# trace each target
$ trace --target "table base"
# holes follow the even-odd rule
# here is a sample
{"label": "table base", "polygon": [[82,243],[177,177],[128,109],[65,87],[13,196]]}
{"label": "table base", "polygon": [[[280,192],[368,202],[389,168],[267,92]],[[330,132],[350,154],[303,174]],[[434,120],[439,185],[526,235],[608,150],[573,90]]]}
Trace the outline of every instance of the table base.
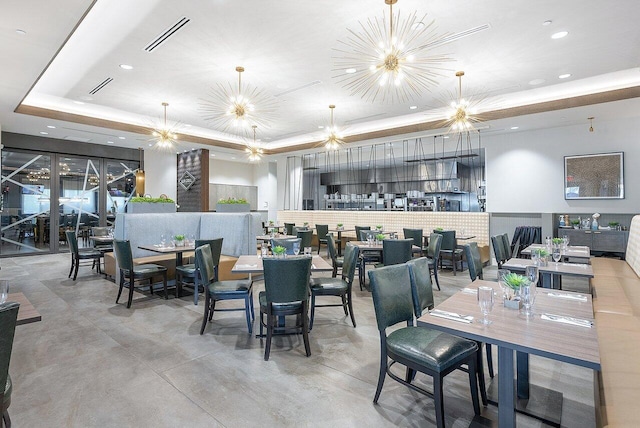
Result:
{"label": "table base", "polygon": [[[516,399],[515,404],[515,408],[516,412],[521,413],[542,421],[552,426],[559,428],[561,427],[561,420],[563,401],[563,394],[557,391],[548,389],[534,384],[529,385],[530,394],[528,399]],[[498,373],[487,387],[488,402],[493,405],[498,405]]]}

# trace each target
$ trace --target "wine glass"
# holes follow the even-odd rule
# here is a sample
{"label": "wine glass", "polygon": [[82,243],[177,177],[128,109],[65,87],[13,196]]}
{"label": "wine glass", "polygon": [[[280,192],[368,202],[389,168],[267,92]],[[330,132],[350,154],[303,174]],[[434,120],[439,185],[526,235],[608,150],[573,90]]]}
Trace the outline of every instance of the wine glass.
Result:
{"label": "wine glass", "polygon": [[552,254],[553,259],[557,264],[561,258],[561,250],[559,246],[557,245],[555,246],[554,246]]}
{"label": "wine glass", "polygon": [[166,243],[166,236],[165,234],[161,234],[160,241],[161,247],[165,247]]}
{"label": "wine glass", "polygon": [[503,278],[507,275],[511,273],[510,270],[506,269],[498,269],[498,282],[503,292],[503,298],[507,300],[509,292],[509,287],[505,285]]}
{"label": "wine glass", "polygon": [[533,313],[532,309],[535,299],[537,293],[536,289],[535,284],[531,283],[527,283],[520,287],[520,297],[523,307],[525,316],[530,317]]}
{"label": "wine glass", "polygon": [[494,301],[494,296],[493,287],[482,286],[478,288],[478,299],[480,308],[483,315],[483,319],[478,321],[485,325],[489,325],[493,322],[488,319],[488,317],[493,307]]}
{"label": "wine glass", "polygon": [[526,266],[525,271],[525,275],[533,287],[536,287],[539,277],[539,270],[537,266]]}
{"label": "wine glass", "polygon": [[295,256],[299,255],[300,249],[300,243],[298,242],[294,242],[293,245],[293,252]]}
{"label": "wine glass", "polygon": [[8,298],[9,286],[9,281],[7,280],[0,280],[0,304],[4,303],[7,299]]}

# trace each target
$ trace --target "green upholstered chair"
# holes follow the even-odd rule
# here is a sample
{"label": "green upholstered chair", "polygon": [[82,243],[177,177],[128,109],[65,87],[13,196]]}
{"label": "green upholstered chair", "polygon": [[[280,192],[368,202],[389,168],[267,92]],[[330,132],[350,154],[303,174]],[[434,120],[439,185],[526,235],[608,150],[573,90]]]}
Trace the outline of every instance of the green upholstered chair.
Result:
{"label": "green upholstered chair", "polygon": [[442,240],[440,254],[440,262],[441,268],[443,259],[450,259],[454,276],[456,275],[458,261],[459,262],[462,270],[462,260],[463,252],[461,248],[457,248],[456,231],[454,230],[441,231],[435,230],[433,231],[442,235]]}
{"label": "green upholstered chair", "polygon": [[[208,322],[212,320],[214,311],[245,311],[246,319],[249,334],[252,334],[252,325],[255,318],[254,313],[252,286],[252,280],[248,279],[217,281],[217,269],[220,256],[221,246],[214,248],[210,245],[205,244],[196,248],[196,269],[199,273],[200,279],[205,290],[205,304],[203,318],[200,333],[202,335]],[[239,299],[244,299],[244,308],[215,308],[216,302],[222,300],[236,300]],[[212,253],[213,249],[217,253]]]}
{"label": "green upholstered chair", "polygon": [[[360,251],[358,269],[360,290],[362,290],[364,285],[366,281],[365,271],[366,267],[366,263],[373,263],[373,264],[381,262],[381,255],[379,251]],[[355,226],[356,234],[357,239],[361,241],[367,241],[367,235],[373,233],[375,236],[375,231],[371,231],[371,228],[368,226]]]}
{"label": "green upholstered chair", "polygon": [[504,251],[504,246],[501,235],[497,235],[491,237],[492,246],[494,251],[494,254],[498,268],[499,270],[502,266],[502,265],[506,260]]}
{"label": "green upholstered chair", "polygon": [[286,235],[294,235],[294,231],[295,223],[284,223],[285,231]]}
{"label": "green upholstered chair", "polygon": [[318,242],[318,255],[322,244],[327,245],[327,236],[329,228],[330,227],[326,224],[322,225],[316,224],[316,231]]}
{"label": "green upholstered chair", "polygon": [[[350,243],[348,243],[345,249],[344,258],[344,263],[341,278],[330,278],[324,277],[314,278],[310,280],[311,298],[311,314],[309,330],[313,327],[315,311],[315,307],[335,307],[339,306],[343,307],[345,316],[350,315],[353,326],[356,327],[355,317],[354,317],[352,301],[352,287],[355,271],[357,265],[359,249]],[[342,303],[338,304],[316,304],[316,296],[334,296],[342,298]]]}
{"label": "green upholstered chair", "polygon": [[344,261],[344,257],[337,256],[337,250],[335,245],[335,241],[332,234],[330,232],[327,236],[327,246],[330,258],[331,258],[333,268],[332,277],[335,278],[337,277],[337,272],[338,268],[342,268]]}
{"label": "green upholstered chair", "polygon": [[[263,336],[264,327],[267,331],[264,358],[266,362],[269,358],[273,333],[285,333],[293,331],[302,333],[307,358],[311,354],[308,335],[309,329],[308,309],[309,303],[309,282],[312,258],[307,256],[299,256],[278,259],[274,258],[263,259],[265,291],[259,293],[260,313],[260,336]],[[278,318],[296,314],[296,323],[294,327],[286,327],[284,323],[280,324]],[[267,317],[266,322],[263,315]]]}
{"label": "green upholstered chair", "polygon": [[427,258],[429,261],[430,272],[433,274],[434,279],[437,286],[438,290],[441,290],[439,283],[438,274],[438,266],[439,262],[442,239],[442,235],[435,233],[431,233],[429,239],[429,244],[427,248]]}
{"label": "green upholstered chair", "polygon": [[382,264],[375,265],[377,267],[387,266],[405,263],[412,259],[412,253],[413,239],[409,238],[410,239],[383,239]]}
{"label": "green upholstered chair", "polygon": [[285,248],[287,255],[294,255],[294,244],[298,243],[298,247],[301,253],[304,247],[301,245],[302,241],[301,238],[271,238],[271,246],[272,250],[277,246],[281,246]]}
{"label": "green upholstered chair", "polygon": [[519,242],[518,240],[518,244],[514,245],[513,251],[510,242],[508,238],[508,233],[503,233],[505,234],[500,235],[502,239],[503,245],[504,251],[505,249],[505,254],[506,260],[507,260],[513,257],[517,257],[517,256],[519,252]]}
{"label": "green upholstered chair", "polygon": [[[201,283],[198,272],[194,263],[178,266],[176,266],[175,275],[176,273],[176,297],[180,297],[182,294],[182,288],[186,286],[194,288],[194,305],[198,305]],[[218,267],[223,242],[223,238],[216,239],[210,240],[195,239],[195,249],[203,245],[210,245],[214,259],[214,266]]]}
{"label": "green upholstered chair", "polygon": [[17,302],[6,302],[0,305],[0,413],[4,426],[10,428],[11,422],[8,411],[11,402],[12,386],[12,382],[8,372],[9,368],[19,305]]}
{"label": "green upholstered chair", "polygon": [[[432,310],[434,305],[432,285],[429,273],[429,262],[427,258],[417,258],[406,263],[409,267],[414,308],[414,312],[416,319],[420,317],[425,309]],[[481,397],[484,405],[488,404],[484,375],[481,342],[476,341],[478,347],[478,351],[476,355],[476,368]],[[487,345],[487,355],[489,359],[491,358],[490,345]],[[490,370],[493,370],[490,359],[489,364]]]}
{"label": "green upholstered chair", "polygon": [[[478,347],[475,342],[432,329],[414,326],[414,308],[409,268],[407,264],[384,267],[369,271],[372,295],[381,345],[381,355],[378,384],[373,401],[377,404],[386,375],[416,391],[434,398],[435,404],[436,422],[438,427],[444,427],[443,381],[446,374],[467,364],[473,407],[476,415],[481,414],[478,398],[476,363]],[[412,383],[416,371],[433,377],[433,394]],[[396,362],[406,367],[406,376],[404,380],[390,369]],[[406,327],[399,328],[387,335],[387,328],[400,323],[407,323]]]}
{"label": "green upholstered chair", "polygon": [[92,260],[92,268],[97,265],[97,269],[98,273],[101,273],[100,265],[103,254],[101,251],[93,248],[85,248],[79,249],[76,234],[73,230],[67,230],[65,232],[71,255],[71,267],[68,278],[73,274],[73,281],[77,280],[76,279],[81,260]]}
{"label": "green upholstered chair", "polygon": [[[110,234],[110,227],[91,227],[90,232],[91,236],[100,237],[108,237]],[[99,250],[103,253],[112,252],[113,250],[113,243],[100,243],[94,240],[93,247]]]}
{"label": "green upholstered chair", "polygon": [[301,243],[300,246],[302,252],[305,247],[311,247],[311,244],[313,235],[313,231],[310,229],[298,229],[296,232],[296,236],[301,239]]}
{"label": "green upholstered chair", "polygon": [[164,297],[168,300],[167,287],[167,268],[163,266],[155,264],[148,264],[134,265],[131,248],[129,240],[114,240],[114,250],[119,268],[120,278],[119,290],[116,300],[117,305],[125,284],[129,289],[129,294],[127,304],[127,308],[131,307],[135,285],[135,281],[146,280],[150,280],[149,289],[151,294],[153,294],[153,278],[162,276],[163,282]]}
{"label": "green upholstered chair", "polygon": [[413,245],[419,248],[417,248],[412,250],[412,254],[417,255],[419,257],[423,255],[427,248],[424,242],[423,233],[423,229],[417,229],[403,228],[404,238],[409,239],[407,238],[413,239]]}

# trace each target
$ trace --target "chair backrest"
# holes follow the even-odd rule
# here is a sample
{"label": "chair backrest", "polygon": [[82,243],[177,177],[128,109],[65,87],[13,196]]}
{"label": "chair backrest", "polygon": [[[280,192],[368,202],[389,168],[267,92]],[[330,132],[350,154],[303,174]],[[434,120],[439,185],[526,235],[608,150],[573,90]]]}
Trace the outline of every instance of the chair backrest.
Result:
{"label": "chair backrest", "polygon": [[304,301],[308,300],[309,294],[308,287],[312,258],[303,256],[278,259],[276,258],[267,258],[263,259],[265,290],[267,303],[282,303]]}
{"label": "chair backrest", "polygon": [[412,251],[413,239],[409,238],[410,239],[387,239],[383,240],[383,262],[385,266],[405,263],[412,258]]}
{"label": "chair backrest", "polygon": [[412,322],[414,314],[413,301],[411,289],[411,284],[408,265],[404,264],[400,265],[388,266],[371,270],[368,273],[370,280],[372,295],[378,328],[381,333],[388,327],[401,322]]}
{"label": "chair backrest", "polygon": [[491,237],[492,246],[493,248],[496,261],[499,264],[503,263],[506,260],[504,254],[504,246],[503,244],[501,235],[497,235]]}
{"label": "chair backrest", "polygon": [[215,239],[208,240],[200,239],[195,239],[195,246],[196,248],[200,247],[204,245],[209,245],[211,249],[212,259],[214,267],[218,267],[221,254],[223,242],[223,238],[219,238]]}
{"label": "chair backrest", "polygon": [[414,311],[416,318],[420,317],[424,309],[432,309],[434,306],[434,301],[429,264],[429,260],[424,257],[410,260],[407,264],[409,267],[413,299]]}
{"label": "chair backrest", "polygon": [[374,239],[375,239],[376,235],[378,234],[377,231],[373,231],[369,229],[365,230],[361,230],[359,233],[358,239],[361,241],[366,241],[370,237]]}
{"label": "chair backrest", "polygon": [[306,247],[310,247],[313,235],[313,231],[311,230],[298,230],[297,233],[297,237],[301,239],[301,249],[303,249]]}
{"label": "chair backrest", "polygon": [[92,227],[91,230],[92,236],[108,236],[109,234],[109,228],[107,227]]}
{"label": "chair backrest", "polygon": [[0,383],[1,387],[0,398],[0,407],[4,410],[3,406],[5,386],[7,381],[16,324],[18,311],[20,304],[15,302],[6,302],[0,305]]}
{"label": "chair backrest", "polygon": [[322,225],[318,224],[316,224],[316,231],[318,239],[326,239],[327,233],[328,235],[329,226],[326,224]]}
{"label": "chair backrest", "polygon": [[403,228],[404,237],[407,239],[409,238],[413,239],[413,245],[415,245],[421,248],[422,248],[423,234],[423,230],[421,229],[415,229]]}
{"label": "chair backrest", "polygon": [[206,244],[196,248],[195,252],[196,256],[196,261],[195,265],[198,270],[200,274],[200,277],[205,286],[215,281],[216,277],[216,271],[212,253],[211,246]]}
{"label": "chair backrest", "polygon": [[452,251],[456,249],[456,230],[450,230],[442,231],[434,230],[434,232],[439,234],[442,236],[441,251]]}
{"label": "chair backrest", "polygon": [[345,249],[343,266],[342,273],[342,279],[347,282],[350,286],[353,282],[356,267],[359,254],[359,248],[355,246],[350,243],[348,243]]}
{"label": "chair backrest", "polygon": [[77,255],[79,250],[78,249],[78,245],[76,236],[75,232],[71,230],[66,230],[68,231],[65,231],[66,236],[69,243],[70,251],[75,255]]}
{"label": "chair backrest", "polygon": [[337,262],[337,251],[334,238],[333,239],[333,234],[330,233],[326,235],[328,252],[331,259],[334,264]]}
{"label": "chair backrest", "polygon": [[295,223],[284,223],[285,229],[285,233],[288,235],[293,235],[293,228],[295,227]]}
{"label": "chair backrest", "polygon": [[429,239],[429,243],[427,252],[427,256],[437,261],[439,260],[440,253],[442,241],[442,235],[437,233],[431,233]]}
{"label": "chair backrest", "polygon": [[277,246],[283,246],[286,250],[286,254],[290,255],[294,255],[294,243],[298,243],[300,251],[303,251],[303,247],[301,244],[301,238],[271,238],[271,244],[272,250]]}
{"label": "chair backrest", "polygon": [[505,261],[511,258],[512,258],[511,245],[509,241],[507,233],[503,233],[505,234],[499,235],[502,239],[503,245],[504,254],[503,254]]}
{"label": "chair backrest", "polygon": [[483,279],[483,269],[480,252],[478,246],[476,242],[471,242],[468,244],[464,245],[464,251],[468,266],[468,269],[471,280],[473,281],[477,279]]}
{"label": "chair backrest", "polygon": [[133,269],[133,260],[131,248],[129,240],[114,240],[114,250],[119,268],[123,270],[129,270]]}
{"label": "chair backrest", "polygon": [[356,239],[363,240],[367,240],[365,239],[362,238],[362,231],[368,231],[371,229],[370,226],[355,226]]}

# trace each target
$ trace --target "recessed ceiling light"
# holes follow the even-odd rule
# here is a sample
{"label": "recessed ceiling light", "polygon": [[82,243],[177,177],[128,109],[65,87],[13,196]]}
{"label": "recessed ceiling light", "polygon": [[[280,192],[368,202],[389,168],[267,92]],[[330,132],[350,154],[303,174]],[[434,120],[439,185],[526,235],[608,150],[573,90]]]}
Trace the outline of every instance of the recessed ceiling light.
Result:
{"label": "recessed ceiling light", "polygon": [[16,29],[15,32],[20,35],[26,35],[26,31],[25,31],[21,29]]}
{"label": "recessed ceiling light", "polygon": [[514,126],[509,129],[514,130],[516,130],[520,128],[518,126]]}
{"label": "recessed ceiling light", "polygon": [[442,138],[446,139],[449,139],[449,136],[445,136]]}
{"label": "recessed ceiling light", "polygon": [[565,73],[567,74],[562,74],[557,77],[560,79],[565,79],[571,76],[571,74],[569,73]]}
{"label": "recessed ceiling light", "polygon": [[41,131],[40,134],[44,135],[48,135],[48,132]]}
{"label": "recessed ceiling light", "polygon": [[56,127],[52,125],[47,125],[47,128],[51,129],[55,129]]}
{"label": "recessed ceiling light", "polygon": [[107,144],[114,144],[114,142],[112,141],[107,141]]}
{"label": "recessed ceiling light", "polygon": [[356,73],[357,69],[355,68],[349,68],[344,71],[348,74],[351,74]]}
{"label": "recessed ceiling light", "polygon": [[324,126],[320,125],[319,124],[318,129],[324,129]]}
{"label": "recessed ceiling light", "polygon": [[417,108],[417,106],[413,105],[415,106],[412,106],[408,107],[412,110],[418,109]]}
{"label": "recessed ceiling light", "polygon": [[125,140],[127,138],[123,136],[119,136],[118,138],[122,140]]}
{"label": "recessed ceiling light", "polygon": [[212,157],[213,157],[217,156],[214,154],[209,155]]}
{"label": "recessed ceiling light", "polygon": [[80,105],[84,105],[85,103],[81,101],[76,101],[78,100],[74,101],[74,103]]}
{"label": "recessed ceiling light", "polygon": [[151,147],[154,145],[151,143],[149,143],[148,146]]}
{"label": "recessed ceiling light", "polygon": [[235,160],[237,158],[235,157],[231,157],[232,160]]}
{"label": "recessed ceiling light", "polygon": [[566,37],[568,34],[568,32],[566,31],[562,31],[552,34],[551,38],[554,39],[558,39]]}
{"label": "recessed ceiling light", "polygon": [[537,78],[539,79],[534,79],[528,82],[529,85],[535,86],[541,84],[545,82],[545,79]]}
{"label": "recessed ceiling light", "polygon": [[543,26],[547,26],[551,24],[552,22],[552,20],[547,20],[542,23]]}
{"label": "recessed ceiling light", "polygon": [[126,64],[120,64],[119,67],[125,70],[129,70],[133,69],[133,66]]}

